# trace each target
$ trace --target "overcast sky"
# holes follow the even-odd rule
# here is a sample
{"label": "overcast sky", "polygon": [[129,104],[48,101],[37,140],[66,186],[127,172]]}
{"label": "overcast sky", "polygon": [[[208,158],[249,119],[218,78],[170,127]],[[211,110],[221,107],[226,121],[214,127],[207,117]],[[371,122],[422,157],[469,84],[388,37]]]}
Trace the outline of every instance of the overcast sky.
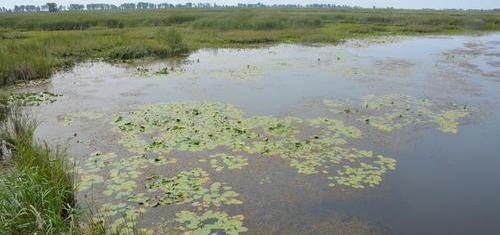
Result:
{"label": "overcast sky", "polygon": [[[278,4],[287,3],[294,4],[321,3],[325,3],[353,5],[365,7],[370,7],[374,6],[381,7],[412,8],[435,8],[439,9],[446,8],[482,9],[500,8],[500,0],[336,0],[338,1],[318,0],[309,1],[303,0],[262,0],[258,1],[252,0],[198,0],[200,1],[192,0],[113,0],[52,0],[49,2],[55,2],[59,4],[67,5],[71,3],[87,4],[88,3],[101,3],[120,4],[126,2],[136,2],[140,1],[158,3],[168,2],[169,3],[201,2],[205,2],[221,4],[250,3],[254,3],[261,2],[267,4]],[[40,5],[45,4],[48,0],[0,0],[0,6],[3,6],[11,8],[15,5],[24,5],[31,4]]]}

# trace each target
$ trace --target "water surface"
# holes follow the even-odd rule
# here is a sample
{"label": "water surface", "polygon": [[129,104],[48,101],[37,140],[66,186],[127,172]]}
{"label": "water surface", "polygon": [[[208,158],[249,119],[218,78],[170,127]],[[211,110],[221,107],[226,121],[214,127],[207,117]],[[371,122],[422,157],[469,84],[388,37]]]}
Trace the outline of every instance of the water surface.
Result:
{"label": "water surface", "polygon": [[[249,165],[240,170],[217,173],[208,165],[197,161],[202,157],[217,153],[218,149],[193,153],[180,151],[175,153],[177,163],[149,169],[143,174],[172,176],[183,170],[200,167],[209,172],[211,180],[225,182],[240,194],[241,205],[223,205],[220,209],[231,215],[242,214],[249,234],[349,234],[369,233],[410,234],[500,234],[500,186],[497,180],[500,176],[500,149],[498,142],[500,135],[500,34],[478,36],[399,38],[374,42],[355,41],[336,46],[309,46],[285,44],[256,49],[202,49],[186,57],[136,65],[112,65],[101,62],[81,63],[70,71],[57,73],[48,83],[18,90],[44,90],[63,95],[56,102],[33,108],[33,113],[40,122],[38,136],[51,142],[68,145],[70,152],[83,163],[94,151],[117,153],[118,159],[133,155],[118,143],[119,137],[112,124],[118,113],[132,111],[149,104],[195,101],[228,103],[243,111],[246,118],[256,115],[279,117],[291,116],[305,119],[319,117],[334,118],[361,129],[363,136],[349,144],[357,148],[370,150],[398,160],[396,170],[386,173],[380,185],[372,188],[328,187],[329,181],[320,174],[306,175],[298,173],[286,160],[279,158],[263,158],[244,153]],[[431,100],[438,106],[467,105],[475,108],[469,117],[460,120],[458,133],[443,133],[431,124],[415,124],[390,132],[379,131],[349,116],[331,113],[321,102],[326,99],[357,102],[366,95],[391,95],[395,94]],[[189,205],[153,207],[142,216],[142,225],[170,223],[178,211],[190,209]],[[97,206],[111,200],[97,192],[104,186],[97,186],[92,193],[86,192],[79,195],[81,201],[93,201]],[[82,112],[89,116],[68,124],[67,117]],[[166,67],[170,68],[168,74],[155,73]]]}

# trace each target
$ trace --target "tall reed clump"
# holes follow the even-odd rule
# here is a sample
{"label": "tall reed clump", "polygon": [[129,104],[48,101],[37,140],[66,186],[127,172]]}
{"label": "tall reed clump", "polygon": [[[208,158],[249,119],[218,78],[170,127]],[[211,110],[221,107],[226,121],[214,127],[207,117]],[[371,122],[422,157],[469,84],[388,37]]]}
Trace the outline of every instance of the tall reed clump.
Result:
{"label": "tall reed clump", "polygon": [[73,176],[70,174],[72,167],[68,162],[68,157],[64,151],[51,149],[47,144],[39,144],[34,138],[34,132],[36,125],[26,114],[15,109],[7,114],[0,129],[0,138],[5,141],[11,150],[10,166],[0,170],[0,234],[74,234],[77,230]]}
{"label": "tall reed clump", "polygon": [[173,28],[167,30],[163,29],[158,30],[156,37],[159,43],[167,46],[170,55],[176,55],[184,53],[188,51],[188,47],[184,41],[182,34],[180,32]]}

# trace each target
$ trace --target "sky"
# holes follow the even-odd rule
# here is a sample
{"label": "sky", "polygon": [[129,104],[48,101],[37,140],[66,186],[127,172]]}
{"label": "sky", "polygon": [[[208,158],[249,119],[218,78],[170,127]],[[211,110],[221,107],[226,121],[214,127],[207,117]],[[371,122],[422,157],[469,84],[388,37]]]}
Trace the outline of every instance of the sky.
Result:
{"label": "sky", "polygon": [[428,8],[442,9],[446,8],[477,9],[487,9],[500,8],[500,0],[332,0],[313,0],[311,1],[303,0],[225,0],[0,0],[0,6],[11,8],[15,5],[26,5],[30,4],[37,5],[44,5],[47,1],[54,2],[59,4],[68,5],[71,3],[85,4],[92,3],[106,3],[119,5],[119,4],[127,2],[138,2],[140,1],[156,3],[161,3],[165,2],[170,3],[201,2],[216,3],[220,5],[226,4],[230,5],[238,3],[255,3],[259,2],[267,4],[297,4],[320,3],[328,3],[340,5],[346,5],[366,7],[373,7],[371,6],[382,7],[409,8],[413,9]]}

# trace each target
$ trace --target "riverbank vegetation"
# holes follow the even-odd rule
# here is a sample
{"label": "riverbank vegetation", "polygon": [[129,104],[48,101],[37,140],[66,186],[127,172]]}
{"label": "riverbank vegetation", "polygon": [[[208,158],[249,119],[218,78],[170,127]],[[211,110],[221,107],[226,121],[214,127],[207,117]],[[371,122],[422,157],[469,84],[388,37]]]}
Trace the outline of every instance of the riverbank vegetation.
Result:
{"label": "riverbank vegetation", "polygon": [[[74,233],[77,228],[75,220],[76,215],[73,178],[70,173],[71,167],[64,152],[51,148],[47,145],[38,143],[34,138],[35,122],[19,110],[9,111],[5,115],[0,132],[0,136],[11,151],[10,158],[1,160],[3,165],[1,172],[0,187],[0,231],[4,234],[51,234]],[[6,149],[3,149],[3,155],[6,156]]]}
{"label": "riverbank vegetation", "polygon": [[0,100],[0,139],[3,143],[0,162],[0,234],[14,235],[19,234],[64,234],[97,235],[111,234],[105,222],[107,218],[103,218],[99,221],[90,221],[86,219],[91,213],[88,208],[82,208],[77,205],[76,196],[76,183],[73,175],[74,165],[70,158],[63,149],[54,147],[36,140],[34,134],[37,124],[25,111],[7,104],[3,96]]}
{"label": "riverbank vegetation", "polygon": [[201,48],[212,47],[247,47],[271,43],[337,43],[350,38],[362,38],[370,36],[438,34],[459,34],[498,31],[500,27],[500,12],[454,11],[429,11],[362,9],[230,9],[169,9],[167,10],[99,12],[24,13],[0,15],[0,83],[3,85],[15,82],[49,77],[56,69],[67,68],[79,61],[91,59],[100,59],[108,61],[127,61],[149,57],[161,58],[179,55]]}

